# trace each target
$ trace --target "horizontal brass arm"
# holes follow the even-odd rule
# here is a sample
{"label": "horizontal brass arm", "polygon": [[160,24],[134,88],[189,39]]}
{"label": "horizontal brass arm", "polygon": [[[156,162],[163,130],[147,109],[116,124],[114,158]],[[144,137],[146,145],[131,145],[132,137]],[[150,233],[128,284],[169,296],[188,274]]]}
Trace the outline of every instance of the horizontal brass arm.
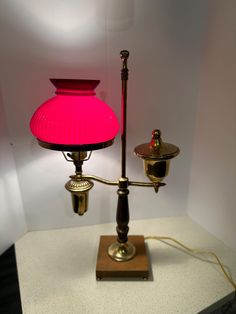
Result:
{"label": "horizontal brass arm", "polygon": [[[113,186],[117,186],[119,185],[119,181],[111,181],[94,175],[90,175],[84,174],[86,175],[82,175],[83,180],[84,179],[97,181],[104,184]],[[156,183],[150,182],[145,182],[129,181],[128,179],[128,186],[148,187],[152,187],[156,188],[161,186],[165,186],[166,184],[161,182],[154,184]]]}
{"label": "horizontal brass arm", "polygon": [[128,185],[131,186],[149,187],[152,187],[159,186],[157,187],[164,186],[167,184],[161,182],[154,184],[156,183],[150,182],[140,182],[132,181],[128,181]]}
{"label": "horizontal brass arm", "polygon": [[118,186],[118,181],[112,181],[105,179],[102,178],[94,175],[88,175],[86,174],[81,176],[83,177],[81,178],[85,179],[97,181],[99,182],[107,185]]}

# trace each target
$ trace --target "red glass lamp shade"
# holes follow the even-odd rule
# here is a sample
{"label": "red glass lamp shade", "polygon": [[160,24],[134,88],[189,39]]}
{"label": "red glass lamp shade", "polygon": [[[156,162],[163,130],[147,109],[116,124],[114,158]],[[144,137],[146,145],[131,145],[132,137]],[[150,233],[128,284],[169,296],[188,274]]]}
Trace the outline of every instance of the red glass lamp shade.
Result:
{"label": "red glass lamp shade", "polygon": [[56,95],[42,104],[35,112],[31,119],[30,126],[32,133],[38,140],[40,145],[44,147],[56,150],[73,151],[93,150],[103,148],[111,145],[119,129],[119,123],[112,109],[106,104],[95,96],[94,90],[101,81],[95,80],[84,80],[62,79],[51,79],[51,81],[56,88]]}

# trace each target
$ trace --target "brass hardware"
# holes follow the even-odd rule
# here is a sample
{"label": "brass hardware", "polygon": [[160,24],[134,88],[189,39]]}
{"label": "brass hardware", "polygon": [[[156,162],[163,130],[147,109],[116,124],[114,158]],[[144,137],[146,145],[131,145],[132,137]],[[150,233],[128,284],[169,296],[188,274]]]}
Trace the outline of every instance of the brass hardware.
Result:
{"label": "brass hardware", "polygon": [[[109,180],[93,175],[86,174],[82,174],[81,178],[85,179],[86,180],[91,180],[95,181],[108,185],[113,186],[117,186],[119,185],[119,181],[113,181]],[[152,188],[156,186],[157,184],[152,183],[154,182],[148,182],[130,181],[128,179],[128,186],[145,187],[152,187]],[[167,185],[165,183],[161,182],[159,182],[158,185],[159,187]]]}
{"label": "brass hardware", "polygon": [[81,179],[81,176],[71,176],[72,179],[68,181],[65,185],[65,188],[71,193],[73,208],[74,212],[80,215],[83,215],[87,210],[88,209],[89,191],[93,186],[94,185],[92,181],[86,180]]}
{"label": "brass hardware", "polygon": [[129,181],[128,184],[130,186],[145,187],[153,187],[155,188],[156,186],[161,187],[161,186],[165,186],[166,184],[162,182],[155,183],[151,182],[141,182],[133,181]]}
{"label": "brass hardware", "polygon": [[71,180],[70,180],[65,184],[65,188],[70,192],[71,192],[72,202],[74,212],[80,215],[82,215],[88,210],[89,190],[93,187],[94,183],[93,182],[87,179],[83,178],[82,173],[82,168],[83,162],[89,159],[91,155],[91,151],[89,155],[86,151],[80,151],[78,152],[73,152],[65,154],[63,151],[64,156],[67,161],[72,162],[74,163],[76,170],[76,175],[74,175],[70,176]]}
{"label": "brass hardware", "polygon": [[88,160],[87,157],[87,151],[81,151],[77,152],[72,152],[67,154],[69,158],[70,157],[73,161],[83,161]]}
{"label": "brass hardware", "polygon": [[59,151],[75,151],[73,152],[82,151],[91,151],[106,148],[112,145],[114,141],[114,139],[109,140],[105,142],[97,143],[93,144],[77,145],[72,145],[56,144],[44,142],[38,139],[38,144],[42,147],[48,149]]}
{"label": "brass hardware", "polygon": [[144,239],[144,236],[141,235],[129,236],[129,244],[130,242],[137,248],[137,252],[134,257],[126,261],[122,260],[118,261],[110,257],[107,253],[107,249],[110,245],[116,241],[116,236],[112,235],[103,235],[100,237],[99,248],[97,257],[96,272],[96,277],[100,279],[111,278],[140,278],[138,279],[148,278],[149,274],[149,265],[146,247]]}
{"label": "brass hardware", "polygon": [[71,162],[80,162],[89,160],[91,156],[92,152],[91,150],[89,153],[89,155],[87,151],[83,151],[73,152],[65,154],[65,153],[63,150],[62,153],[63,155],[66,160],[66,161]]}
{"label": "brass hardware", "polygon": [[84,174],[86,175],[82,175],[83,180],[84,179],[86,179],[90,180],[90,179],[104,184],[114,186],[118,186],[118,181],[111,181],[94,175],[90,175]]}
{"label": "brass hardware", "polygon": [[117,236],[117,241],[109,246],[108,251],[108,255],[113,259],[117,261],[126,261],[134,257],[136,250],[133,244],[129,243],[127,237],[129,229],[128,225],[129,221],[129,213],[128,196],[129,192],[128,187],[128,179],[126,176],[126,140],[127,118],[127,90],[128,72],[127,61],[130,53],[126,50],[122,50],[120,54],[122,62],[121,77],[122,90],[121,105],[121,170],[121,177],[118,183],[119,188],[117,192],[118,196],[118,200],[116,216],[117,228],[116,226]]}
{"label": "brass hardware", "polygon": [[152,160],[148,159],[145,159],[144,162],[144,169],[146,174],[150,180],[154,183],[158,183],[160,182],[168,175],[169,171],[169,164],[170,164],[169,160],[159,161]]}
{"label": "brass hardware", "polygon": [[[102,178],[94,175],[84,174],[82,176],[83,179],[93,180],[107,185],[113,186],[117,186],[119,185],[119,181],[113,181]],[[145,187],[152,187],[152,188],[157,184],[155,184],[152,182],[148,182],[130,181],[128,179],[128,186]],[[159,182],[159,187],[161,186],[165,186],[166,184],[162,182]]]}
{"label": "brass hardware", "polygon": [[152,139],[150,145],[152,148],[157,149],[162,145],[161,133],[160,130],[156,129],[157,130],[153,130],[152,135]]}
{"label": "brass hardware", "polygon": [[127,50],[123,50],[119,53],[122,61],[121,78],[122,89],[121,106],[121,177],[126,177],[126,146],[127,116],[127,90],[128,72],[127,61],[129,56],[129,52]]}
{"label": "brass hardware", "polygon": [[156,129],[157,130],[153,130],[151,142],[149,143],[142,144],[138,146],[134,150],[137,156],[143,159],[144,163],[144,168],[145,172],[148,177],[154,184],[154,188],[157,193],[161,181],[168,175],[169,171],[170,159],[176,157],[179,153],[179,148],[172,144],[162,142],[161,134],[160,130]]}
{"label": "brass hardware", "polygon": [[136,252],[136,248],[135,247],[132,243],[128,242],[124,243],[114,242],[116,243],[111,244],[108,249],[108,255],[113,259],[120,262],[125,261],[127,261],[131,259],[135,256]]}
{"label": "brass hardware", "polygon": [[154,130],[153,129],[151,142],[149,143],[142,144],[138,146],[134,150],[137,156],[143,159],[149,159],[161,161],[163,160],[167,160],[177,156],[179,153],[179,148],[175,145],[163,142],[161,138],[161,134],[160,130]]}

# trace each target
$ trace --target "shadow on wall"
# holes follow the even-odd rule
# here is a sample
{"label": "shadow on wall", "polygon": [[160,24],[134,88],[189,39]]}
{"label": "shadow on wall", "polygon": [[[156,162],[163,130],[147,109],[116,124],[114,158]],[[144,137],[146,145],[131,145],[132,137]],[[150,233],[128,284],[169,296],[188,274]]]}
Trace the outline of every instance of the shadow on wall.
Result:
{"label": "shadow on wall", "polygon": [[15,242],[17,238],[26,232],[26,224],[24,214],[23,207],[18,180],[18,176],[17,176],[13,154],[6,121],[3,103],[3,99],[1,95],[1,89],[0,92],[0,143],[1,147],[0,152],[0,254],[10,245]]}
{"label": "shadow on wall", "polygon": [[1,177],[5,176],[6,175],[10,172],[12,171],[12,165],[9,161],[9,155],[10,153],[13,157],[12,150],[12,144],[8,133],[8,129],[7,125],[5,112],[3,104],[3,99],[1,91],[1,86],[0,88],[0,143],[1,147],[0,152],[0,173]]}

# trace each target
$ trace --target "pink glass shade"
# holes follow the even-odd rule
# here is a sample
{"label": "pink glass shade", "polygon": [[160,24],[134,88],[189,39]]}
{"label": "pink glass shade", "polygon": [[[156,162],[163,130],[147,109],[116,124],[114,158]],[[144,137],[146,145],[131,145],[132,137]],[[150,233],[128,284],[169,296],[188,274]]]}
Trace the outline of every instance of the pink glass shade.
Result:
{"label": "pink glass shade", "polygon": [[92,150],[106,147],[111,145],[119,129],[119,123],[112,109],[106,104],[95,96],[94,90],[100,82],[97,80],[50,79],[56,89],[56,96],[46,101],[36,110],[31,119],[30,123],[30,127],[33,134],[38,140],[40,145],[46,148],[57,150],[73,151],[86,150]]}

